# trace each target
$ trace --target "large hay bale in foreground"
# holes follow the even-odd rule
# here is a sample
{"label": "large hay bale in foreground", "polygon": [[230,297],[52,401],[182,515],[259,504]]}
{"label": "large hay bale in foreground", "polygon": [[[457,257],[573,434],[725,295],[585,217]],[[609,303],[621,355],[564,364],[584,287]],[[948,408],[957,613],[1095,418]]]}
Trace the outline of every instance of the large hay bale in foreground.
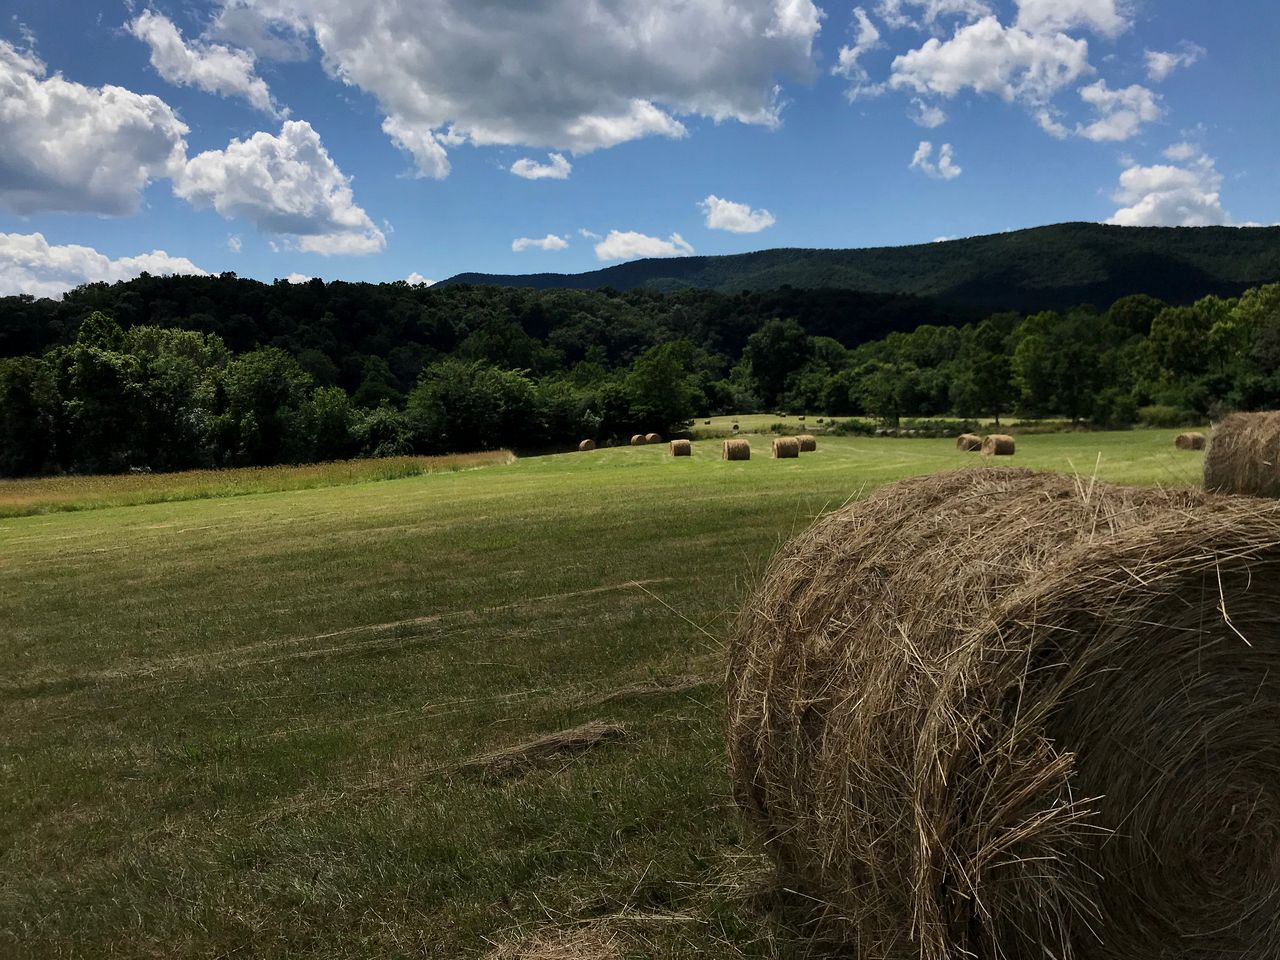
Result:
{"label": "large hay bale in foreground", "polygon": [[1006,435],[988,435],[981,443],[981,453],[988,456],[1014,456],[1016,448],[1016,444],[1013,437]]}
{"label": "large hay bale in foreground", "polygon": [[1204,463],[1204,484],[1207,490],[1273,498],[1280,497],[1280,412],[1231,414],[1215,425]]}
{"label": "large hay bale in foreground", "polygon": [[1178,435],[1175,439],[1175,448],[1182,450],[1187,450],[1196,451],[1205,449],[1207,442],[1204,434],[1197,432],[1186,432]]}
{"label": "large hay bale in foreground", "polygon": [[778,437],[772,441],[772,458],[777,459],[793,459],[799,457],[801,450],[800,441],[795,437]]}
{"label": "large hay bale in foreground", "polygon": [[638,434],[632,436],[630,440],[630,445],[634,446],[645,445],[647,442],[645,435]]}
{"label": "large hay bale in foreground", "polygon": [[800,434],[795,439],[799,442],[801,452],[815,452],[817,449],[817,440],[815,436],[806,434]]}
{"label": "large hay bale in foreground", "polygon": [[677,439],[670,442],[670,452],[673,457],[690,457],[692,454],[692,446],[690,441],[686,439]]}
{"label": "large hay bale in foreground", "polygon": [[661,435],[657,433],[650,433],[644,436],[645,442],[649,444],[658,444],[663,442],[663,439]]}
{"label": "large hay bale in foreground", "polygon": [[745,439],[729,439],[722,442],[722,459],[728,461],[743,461],[750,460],[751,449],[749,441]]}
{"label": "large hay bale in foreground", "polygon": [[960,435],[957,439],[956,444],[957,449],[964,452],[978,452],[982,450],[983,444],[983,438],[975,434],[968,433]]}
{"label": "large hay bale in foreground", "polygon": [[824,911],[818,931],[847,943],[854,956],[882,960],[1235,958],[1280,956],[1280,735],[1280,504],[1203,493],[1124,488],[1017,470],[985,468],[903,481],[825,517],[783,550],[737,624],[729,672],[727,729],[736,797],[778,866],[781,883]]}
{"label": "large hay bale in foreground", "polygon": [[581,452],[586,452],[596,450],[596,444],[594,440],[588,439],[584,439],[579,443],[578,450]]}

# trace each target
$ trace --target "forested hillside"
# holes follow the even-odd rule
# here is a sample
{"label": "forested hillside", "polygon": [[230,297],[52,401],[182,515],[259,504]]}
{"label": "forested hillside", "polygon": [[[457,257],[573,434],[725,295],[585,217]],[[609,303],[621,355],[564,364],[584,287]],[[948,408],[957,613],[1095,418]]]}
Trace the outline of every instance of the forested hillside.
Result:
{"label": "forested hillside", "polygon": [[1091,223],[1071,223],[916,246],[840,250],[778,249],[732,256],[643,260],[578,275],[542,274],[522,276],[464,274],[447,281],[537,288],[678,290],[692,288],[732,292],[781,288],[837,288],[924,296],[988,311],[1062,309],[1088,303],[1104,306],[1128,294],[1144,293],[1174,304],[1187,304],[1207,295],[1233,296],[1250,287],[1280,280],[1280,228],[1125,228]]}

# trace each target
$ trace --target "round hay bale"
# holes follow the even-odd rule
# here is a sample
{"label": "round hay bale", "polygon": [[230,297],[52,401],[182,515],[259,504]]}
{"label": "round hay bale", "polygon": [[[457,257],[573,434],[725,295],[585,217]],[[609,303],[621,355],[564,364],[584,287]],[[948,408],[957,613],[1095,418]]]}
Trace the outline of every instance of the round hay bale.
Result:
{"label": "round hay bale", "polygon": [[706,419],[708,420],[704,420],[704,425],[709,425],[713,424],[711,419]]}
{"label": "round hay bale", "polygon": [[778,437],[772,441],[772,458],[777,459],[791,459],[800,457],[801,445],[797,437]]}
{"label": "round hay bale", "polygon": [[734,423],[733,425],[732,423],[732,430],[735,432],[739,431],[740,427],[738,423]]}
{"label": "round hay bale", "polygon": [[990,435],[981,441],[981,451],[984,456],[1011,456],[1015,454],[1016,445],[1013,437],[1006,435]]}
{"label": "round hay bale", "polygon": [[583,439],[578,446],[578,450],[581,452],[586,452],[595,450],[597,445],[595,441],[591,439]]}
{"label": "round hay bale", "polygon": [[654,444],[662,443],[663,439],[661,435],[656,433],[650,433],[644,436],[645,443]]}
{"label": "round hay bale", "polygon": [[631,436],[630,445],[634,446],[645,445],[647,442],[645,435],[639,434]]}
{"label": "round hay bale", "polygon": [[1182,450],[1204,450],[1207,443],[1206,436],[1202,433],[1196,432],[1180,433],[1175,439],[1175,448]]}
{"label": "round hay bale", "polygon": [[815,436],[806,434],[802,434],[794,438],[799,442],[801,452],[815,452],[817,449],[817,440]]}
{"label": "round hay bale", "polygon": [[723,441],[722,448],[722,459],[728,461],[743,461],[750,460],[751,450],[749,441],[742,439],[728,439]]}
{"label": "round hay bale", "polygon": [[816,423],[820,425],[824,423],[824,418],[817,418]]}
{"label": "round hay bale", "polygon": [[984,468],[903,481],[821,519],[782,551],[738,621],[730,655],[727,731],[736,798],[777,865],[783,885],[825,909],[819,925],[862,957],[943,960],[1047,957],[1131,960],[1280,957],[1280,856],[1280,504],[1203,493],[1118,487],[1022,470]]}
{"label": "round hay bale", "polygon": [[975,434],[967,433],[958,437],[956,443],[957,449],[964,452],[977,452],[982,450],[983,446],[983,438]]}
{"label": "round hay bale", "polygon": [[1280,412],[1231,414],[1215,425],[1204,463],[1204,484],[1207,490],[1272,498],[1280,497]]}
{"label": "round hay bale", "polygon": [[686,439],[677,439],[670,442],[670,452],[673,457],[690,457],[692,454],[692,446],[690,441]]}

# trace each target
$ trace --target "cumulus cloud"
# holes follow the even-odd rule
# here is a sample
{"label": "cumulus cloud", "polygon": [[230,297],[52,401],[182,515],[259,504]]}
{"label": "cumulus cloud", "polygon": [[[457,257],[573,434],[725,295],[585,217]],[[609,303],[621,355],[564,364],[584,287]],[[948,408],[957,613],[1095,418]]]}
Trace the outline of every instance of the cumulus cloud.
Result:
{"label": "cumulus cloud", "polygon": [[1124,3],[1117,0],[1016,0],[1018,8],[1017,26],[1032,33],[1054,33],[1073,28],[1085,28],[1112,39],[1127,30],[1131,25]]}
{"label": "cumulus cloud", "polygon": [[1162,82],[1178,69],[1191,66],[1198,62],[1206,53],[1205,49],[1193,43],[1184,41],[1176,51],[1163,52],[1147,50],[1145,55],[1148,78],[1154,82]]}
{"label": "cumulus cloud", "polygon": [[478,145],[519,145],[582,153],[646,136],[683,136],[682,115],[776,126],[780,118],[779,77],[811,78],[814,71],[813,46],[822,15],[812,0],[658,0],[647,3],[583,3],[579,0],[545,0],[536,4],[483,4],[468,0],[244,0],[239,4],[269,23],[304,27],[318,45],[330,74],[375,96],[389,122],[388,132],[415,155],[426,176],[442,175],[447,136]]}
{"label": "cumulus cloud", "polygon": [[960,176],[964,170],[954,163],[953,149],[951,143],[943,144],[938,152],[938,158],[936,162],[932,160],[934,147],[930,141],[921,141],[908,168],[917,169],[934,179],[951,180]]}
{"label": "cumulus cloud", "polygon": [[434,286],[438,281],[432,279],[428,279],[419,273],[415,271],[406,278],[406,282],[411,286]]}
{"label": "cumulus cloud", "polygon": [[1087,41],[1062,34],[1033,34],[1019,27],[1005,27],[992,15],[960,28],[946,42],[933,37],[919,48],[898,56],[892,63],[890,85],[895,88],[950,98],[967,89],[1000,97],[1006,101],[1036,105],[1045,103],[1056,93],[1090,71]]}
{"label": "cumulus cloud", "polygon": [[1188,161],[1196,157],[1201,153],[1200,148],[1189,142],[1181,142],[1170,146],[1162,152],[1165,158],[1176,163]]}
{"label": "cumulus cloud", "polygon": [[992,14],[991,6],[981,0],[881,0],[876,12],[891,29],[913,28],[918,29],[932,28],[942,19],[955,17],[968,22]]}
{"label": "cumulus cloud", "polygon": [[1232,224],[1232,218],[1222,205],[1220,193],[1223,179],[1211,158],[1203,154],[1184,166],[1164,165],[1142,166],[1133,163],[1121,173],[1119,188],[1112,198],[1123,206],[1105,222],[1123,226],[1202,226]]}
{"label": "cumulus cloud", "polygon": [[698,203],[705,216],[705,223],[708,228],[737,233],[757,233],[775,224],[776,220],[767,209],[752,209],[749,205],[722,199],[714,195],[710,195]]}
{"label": "cumulus cloud", "polygon": [[913,98],[911,102],[911,109],[908,115],[916,125],[929,129],[935,128],[945,123],[948,119],[945,111],[936,105],[927,103],[919,98]]}
{"label": "cumulus cloud", "polygon": [[1099,116],[1095,122],[1081,127],[1078,132],[1081,136],[1097,142],[1120,141],[1129,139],[1138,133],[1143,124],[1159,120],[1163,114],[1158,95],[1146,88],[1136,84],[1122,89],[1110,89],[1105,80],[1100,80],[1081,89],[1080,96],[1088,104],[1092,106]]}
{"label": "cumulus cloud", "polygon": [[316,278],[310,275],[294,272],[283,278],[288,284],[305,284]]}
{"label": "cumulus cloud", "polygon": [[89,87],[65,80],[59,74],[47,78],[45,65],[36,57],[0,39],[0,189],[0,204],[21,214],[60,212],[124,215],[137,211],[142,191],[150,180],[172,174],[185,160],[187,127],[159,97],[140,95],[118,86]]}
{"label": "cumulus cloud", "polygon": [[181,274],[207,275],[205,271],[184,257],[173,257],[161,250],[136,256],[113,259],[90,247],[78,245],[51,245],[41,233],[25,234],[0,234],[0,296],[28,294],[38,297],[60,298],[67,291],[84,283],[124,281],[136,277],[144,271],[156,275]]}
{"label": "cumulus cloud", "polygon": [[883,92],[884,84],[872,84],[867,70],[860,62],[864,55],[882,45],[880,32],[869,18],[864,8],[857,6],[854,10],[855,28],[854,44],[842,46],[839,51],[837,64],[832,68],[832,74],[844,77],[852,82],[847,94],[851,101],[867,96],[874,96]]}
{"label": "cumulus cloud", "polygon": [[198,208],[214,208],[221,216],[251,221],[264,233],[286,237],[299,250],[327,255],[360,255],[380,252],[385,246],[385,236],[355,202],[350,182],[328,154],[315,130],[304,121],[285,121],[279,136],[260,131],[245,141],[233,140],[225,149],[204,152],[189,160],[175,182],[175,193]]}
{"label": "cumulus cloud", "polygon": [[549,233],[545,238],[537,239],[524,237],[518,238],[512,242],[512,252],[522,252],[531,248],[536,248],[545,251],[556,251],[565,249],[569,245],[566,239]]}
{"label": "cumulus cloud", "polygon": [[692,255],[694,251],[693,247],[683,239],[679,233],[674,233],[666,240],[632,231],[611,230],[607,236],[595,245],[595,251],[598,261],[626,261],[643,258],[665,258]]}
{"label": "cumulus cloud", "polygon": [[260,59],[287,62],[306,60],[309,55],[307,43],[301,35],[302,24],[285,21],[270,21],[251,6],[252,0],[222,0],[223,4],[206,31],[211,38],[228,42],[242,49],[251,51]]}
{"label": "cumulus cloud", "polygon": [[568,178],[572,170],[572,164],[560,153],[550,153],[548,164],[540,164],[529,158],[521,158],[512,165],[510,172],[517,176],[531,180],[549,179],[564,180]]}
{"label": "cumulus cloud", "polygon": [[240,253],[242,249],[242,239],[237,235],[229,235],[226,242],[228,249],[234,253]]}
{"label": "cumulus cloud", "polygon": [[204,91],[226,97],[241,97],[260,110],[275,115],[280,113],[264,80],[256,75],[255,57],[251,52],[200,41],[186,42],[173,22],[166,17],[148,10],[129,23],[127,28],[134,36],[149,46],[151,65],[166,82],[180,86],[192,86]]}

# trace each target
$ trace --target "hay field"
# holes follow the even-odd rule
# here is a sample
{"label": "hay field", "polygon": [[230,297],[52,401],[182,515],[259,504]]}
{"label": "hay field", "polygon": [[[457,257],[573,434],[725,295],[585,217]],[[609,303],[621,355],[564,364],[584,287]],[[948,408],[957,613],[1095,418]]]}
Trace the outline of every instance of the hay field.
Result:
{"label": "hay field", "polygon": [[[745,849],[730,798],[720,719],[722,643],[729,617],[774,550],[818,513],[894,478],[977,463],[949,440],[826,439],[798,460],[771,460],[768,437],[754,437],[751,462],[721,462],[719,442],[695,443],[692,458],[671,459],[666,446],[626,447],[520,461],[505,467],[332,487],[0,519],[0,957],[479,957],[524,938],[593,937],[633,956],[796,957],[805,951],[769,924],[768,865]],[[1198,480],[1202,454],[1174,450],[1171,430],[1021,437],[1012,465],[1080,472],[1123,483],[1181,485]],[[522,759],[509,748],[532,742]]]}

